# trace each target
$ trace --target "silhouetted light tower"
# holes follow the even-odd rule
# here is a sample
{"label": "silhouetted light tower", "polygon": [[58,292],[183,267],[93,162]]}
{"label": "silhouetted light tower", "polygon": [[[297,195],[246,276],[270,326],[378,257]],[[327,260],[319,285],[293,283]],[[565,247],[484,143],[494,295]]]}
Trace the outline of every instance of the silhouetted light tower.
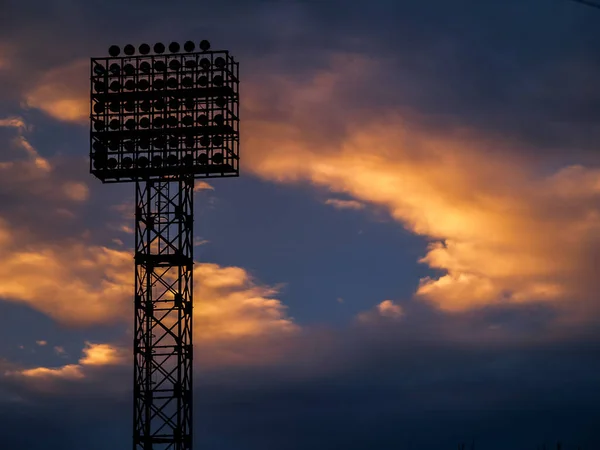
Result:
{"label": "silhouetted light tower", "polygon": [[139,45],[138,51],[131,45],[125,45],[122,57],[118,46],[110,46],[109,57],[91,58],[91,93],[90,172],[104,183],[135,182],[136,201],[135,262],[134,411],[133,450],[192,450],[192,381],[193,235],[193,191],[195,178],[239,176],[239,128],[238,63],[225,51],[211,51],[208,41],[199,42],[200,51],[195,51],[195,42],[188,41],[182,47],[174,41],[167,48],[159,42],[151,49],[148,44]]}

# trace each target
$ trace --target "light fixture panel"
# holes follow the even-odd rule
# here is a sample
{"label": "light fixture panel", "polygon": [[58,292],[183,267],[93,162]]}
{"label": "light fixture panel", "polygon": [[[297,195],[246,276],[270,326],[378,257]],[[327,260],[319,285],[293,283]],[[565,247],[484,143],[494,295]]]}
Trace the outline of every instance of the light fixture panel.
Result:
{"label": "light fixture panel", "polygon": [[[160,53],[119,56],[111,56],[117,53],[113,47],[109,57],[91,59],[90,154],[90,172],[105,183],[168,179],[184,175],[200,178],[239,176],[239,65],[227,51],[209,51],[178,53],[161,53],[165,47],[157,44],[154,49]],[[172,42],[170,50],[179,52],[181,47]],[[143,46],[140,53],[145,53],[149,46]],[[126,53],[131,53],[133,46],[129,46]]]}

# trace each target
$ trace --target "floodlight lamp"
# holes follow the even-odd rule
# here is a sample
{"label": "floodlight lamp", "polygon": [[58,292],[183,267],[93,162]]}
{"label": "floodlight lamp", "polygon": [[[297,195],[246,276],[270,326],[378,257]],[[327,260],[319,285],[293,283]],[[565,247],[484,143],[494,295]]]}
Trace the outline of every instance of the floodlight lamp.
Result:
{"label": "floodlight lamp", "polygon": [[193,85],[193,81],[191,77],[184,77],[182,80],[182,85],[186,88],[191,88]]}
{"label": "floodlight lamp", "polygon": [[108,51],[110,56],[112,57],[116,57],[119,56],[120,52],[120,50],[119,46],[115,45],[111,45],[113,46],[110,46]]}
{"label": "floodlight lamp", "polygon": [[128,44],[124,47],[123,52],[124,50],[125,55],[130,56],[134,55],[135,51],[135,47],[133,45],[129,44]]}
{"label": "floodlight lamp", "polygon": [[197,117],[197,121],[200,125],[204,125],[203,126],[208,124],[208,117],[204,114],[202,114]]}
{"label": "floodlight lamp", "polygon": [[208,85],[208,77],[203,75],[204,76],[200,76],[197,81],[200,86],[204,87]]}
{"label": "floodlight lamp", "polygon": [[178,163],[178,159],[176,155],[172,154],[167,157],[167,164],[172,166],[177,164]]}
{"label": "floodlight lamp", "polygon": [[165,85],[164,80],[160,78],[153,80],[153,88],[159,90],[160,90],[164,89]]}
{"label": "floodlight lamp", "polygon": [[223,125],[224,121],[224,119],[223,115],[219,114],[218,114],[213,117],[213,121],[216,125],[220,126]]}
{"label": "floodlight lamp", "polygon": [[140,109],[145,112],[149,112],[151,107],[151,105],[149,101],[147,100],[145,100],[140,103]]}
{"label": "floodlight lamp", "polygon": [[169,116],[167,119],[167,125],[170,127],[177,127],[178,123],[178,121],[177,117],[173,116]]}
{"label": "floodlight lamp", "polygon": [[[140,139],[139,143],[139,147],[144,150],[145,150],[149,149],[150,143],[150,141],[146,138],[142,138],[144,139]],[[142,120],[146,119],[147,121],[147,118],[142,119]],[[140,122],[141,124],[141,121]],[[149,122],[148,123],[149,125]]]}
{"label": "floodlight lamp", "polygon": [[107,162],[107,165],[109,169],[114,169],[117,167],[118,163],[116,158],[109,158]]}
{"label": "floodlight lamp", "polygon": [[145,79],[141,79],[138,84],[138,88],[141,90],[147,90],[149,87],[149,82]]}
{"label": "floodlight lamp", "polygon": [[210,48],[210,42],[207,40],[202,40],[199,45],[200,49],[205,52],[209,50]]}
{"label": "floodlight lamp", "polygon": [[98,82],[94,83],[94,90],[97,92],[104,92],[106,88],[105,84],[102,82]]}
{"label": "floodlight lamp", "polygon": [[115,92],[119,91],[121,86],[119,82],[118,81],[114,81],[110,83],[109,89],[114,92]]}
{"label": "floodlight lamp", "polygon": [[174,59],[170,61],[169,64],[170,69],[176,71],[180,69],[181,68],[181,64],[179,60],[175,59]]}
{"label": "floodlight lamp", "polygon": [[212,162],[216,164],[222,164],[223,162],[223,155],[220,153],[214,153],[212,157]]}
{"label": "floodlight lamp", "polygon": [[152,165],[155,167],[160,167],[162,163],[162,157],[159,155],[157,155],[152,158]]}
{"label": "floodlight lamp", "polygon": [[[139,124],[141,128],[149,128],[150,124],[150,122],[148,118],[147,117],[144,117],[140,120]],[[141,147],[141,144],[140,145]]]}
{"label": "floodlight lamp", "polygon": [[155,109],[161,110],[165,108],[166,105],[165,104],[164,100],[160,99],[156,101],[154,105]]}
{"label": "floodlight lamp", "polygon": [[169,45],[169,50],[171,53],[175,53],[179,52],[180,48],[180,47],[179,43],[175,42],[171,42]]}
{"label": "floodlight lamp", "polygon": [[193,52],[195,45],[193,41],[186,41],[184,44],[184,50],[187,52]]}
{"label": "floodlight lamp", "polygon": [[185,139],[185,146],[189,148],[190,148],[194,147],[195,141],[194,136],[187,136]]}
{"label": "floodlight lamp", "polygon": [[125,104],[125,110],[128,112],[134,112],[135,110],[135,102],[133,101],[127,101]]}
{"label": "floodlight lamp", "polygon": [[120,121],[117,119],[112,119],[109,124],[109,128],[112,130],[118,130],[120,126]]}
{"label": "floodlight lamp", "polygon": [[176,78],[172,77],[167,80],[167,84],[168,88],[172,89],[176,89],[178,86],[178,82]]}
{"label": "floodlight lamp", "polygon": [[187,166],[189,166],[193,165],[193,156],[190,154],[185,154],[182,159],[182,163]]}
{"label": "floodlight lamp", "polygon": [[101,114],[104,112],[105,108],[105,104],[100,102],[95,104],[93,108],[95,113],[97,114]]}
{"label": "floodlight lamp", "polygon": [[184,103],[186,108],[189,109],[193,109],[195,105],[195,103],[194,98],[190,97],[189,97],[185,99]]}
{"label": "floodlight lamp", "polygon": [[116,63],[112,63],[109,68],[110,72],[114,75],[118,75],[120,71],[120,65]]}
{"label": "floodlight lamp", "polygon": [[222,86],[224,81],[222,76],[221,75],[217,75],[215,76],[214,76],[212,81],[214,85],[218,87]]}
{"label": "floodlight lamp", "polygon": [[125,150],[130,151],[134,151],[135,149],[135,142],[132,140],[128,140],[124,142],[124,146]]}
{"label": "floodlight lamp", "polygon": [[160,43],[156,43],[154,46],[154,52],[158,54],[160,54],[164,53],[165,49],[165,48],[164,44]]}
{"label": "floodlight lamp", "polygon": [[99,64],[95,64],[94,67],[94,73],[97,75],[103,75],[105,72],[105,67]]}
{"label": "floodlight lamp", "polygon": [[174,98],[172,98],[169,102],[169,108],[176,110],[180,107],[180,103],[178,99]]}
{"label": "floodlight lamp", "polygon": [[106,147],[105,146],[102,142],[98,141],[94,141],[92,146],[94,150],[96,153],[97,154],[100,152],[104,151],[104,152],[106,151]]}
{"label": "floodlight lamp", "polygon": [[200,145],[205,146],[203,147],[207,147],[210,145],[211,141],[209,136],[205,135],[200,138]]}
{"label": "floodlight lamp", "polygon": [[217,68],[221,69],[225,67],[226,63],[226,62],[224,58],[219,56],[220,57],[215,58],[214,63]]}
{"label": "floodlight lamp", "polygon": [[179,139],[176,137],[174,136],[169,139],[169,147],[175,148],[179,146]]}
{"label": "floodlight lamp", "polygon": [[212,142],[213,146],[218,147],[220,147],[223,143],[223,138],[220,136],[215,136],[212,138]]}
{"label": "floodlight lamp", "polygon": [[105,126],[105,125],[104,121],[98,120],[97,119],[94,123],[94,128],[96,131],[100,131],[104,130]]}
{"label": "floodlight lamp", "polygon": [[156,128],[162,128],[164,124],[163,118],[161,117],[156,117],[153,122],[153,126]]}
{"label": "floodlight lamp", "polygon": [[135,74],[135,67],[131,64],[126,64],[123,69],[125,74],[131,76]]}
{"label": "floodlight lamp", "polygon": [[113,112],[118,113],[120,110],[120,103],[116,101],[112,102],[111,102],[109,107],[111,112]]}
{"label": "floodlight lamp", "polygon": [[135,89],[135,81],[131,79],[130,79],[126,81],[124,86],[126,90],[130,90],[131,91]]}
{"label": "floodlight lamp", "polygon": [[138,158],[137,159],[136,163],[138,167],[143,168],[147,167],[149,162],[147,157],[143,156],[142,156]]}
{"label": "floodlight lamp", "polygon": [[227,100],[223,97],[219,97],[215,99],[215,104],[216,106],[221,108],[226,106],[227,102]]}
{"label": "floodlight lamp", "polygon": [[140,64],[140,70],[144,73],[149,73],[151,70],[151,65],[146,61],[145,61]]}
{"label": "floodlight lamp", "polygon": [[128,119],[125,123],[126,128],[130,130],[132,130],[136,127],[136,123],[134,119]]}
{"label": "floodlight lamp", "polygon": [[211,64],[210,60],[207,58],[202,58],[199,63],[200,67],[204,70],[208,70],[210,68]]}
{"label": "floodlight lamp", "polygon": [[139,46],[139,53],[143,55],[147,55],[150,51],[151,50],[149,45],[145,43],[144,43]]}
{"label": "floodlight lamp", "polygon": [[121,165],[122,163],[123,168],[128,169],[132,167],[133,163],[133,161],[131,157],[124,157],[122,160]]}
{"label": "floodlight lamp", "polygon": [[109,143],[109,149],[112,151],[117,151],[119,148],[119,141],[115,140],[111,140]]}
{"label": "floodlight lamp", "polygon": [[192,69],[196,67],[196,61],[193,59],[187,59],[185,62],[185,67],[189,69]]}
{"label": "floodlight lamp", "polygon": [[162,61],[155,61],[154,66],[155,64],[155,70],[161,72],[166,71],[167,68],[166,64]]}
{"label": "floodlight lamp", "polygon": [[185,115],[182,120],[182,124],[185,126],[193,126],[193,124],[194,122],[192,117],[188,115]]}
{"label": "floodlight lamp", "polygon": [[202,165],[206,165],[208,161],[208,157],[204,152],[197,157],[197,162]]}

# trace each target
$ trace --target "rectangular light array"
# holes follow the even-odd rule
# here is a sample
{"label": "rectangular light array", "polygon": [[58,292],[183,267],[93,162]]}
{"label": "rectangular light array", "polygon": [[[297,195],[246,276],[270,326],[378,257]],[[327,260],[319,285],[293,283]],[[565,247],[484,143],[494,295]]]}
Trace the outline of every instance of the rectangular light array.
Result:
{"label": "rectangular light array", "polygon": [[166,179],[181,175],[192,175],[196,178],[239,176],[239,66],[226,50],[201,52],[98,58],[91,59],[91,93],[90,172],[104,182],[125,182],[141,180]]}

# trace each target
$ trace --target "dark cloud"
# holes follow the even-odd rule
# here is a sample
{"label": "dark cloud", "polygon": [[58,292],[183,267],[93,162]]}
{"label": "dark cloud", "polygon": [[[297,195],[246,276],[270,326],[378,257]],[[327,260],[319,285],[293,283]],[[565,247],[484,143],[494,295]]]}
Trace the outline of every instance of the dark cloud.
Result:
{"label": "dark cloud", "polygon": [[333,53],[346,52],[368,55],[381,64],[361,86],[350,86],[343,97],[352,108],[407,109],[418,115],[420,120],[442,127],[468,127],[504,139],[515,140],[546,158],[550,155],[559,160],[586,159],[585,150],[594,149],[599,136],[600,92],[595,81],[600,73],[598,51],[600,14],[590,8],[567,1],[480,2],[475,0],[414,2],[381,1],[368,3],[324,2],[218,2],[208,5],[186,2],[166,5],[162,2],[130,2],[125,9],[117,2],[87,3],[64,1],[41,4],[32,1],[9,2],[8,9],[14,19],[0,33],[0,38],[18,49],[13,55],[15,67],[5,75],[3,97],[19,102],[18,93],[28,88],[46,69],[96,54],[103,54],[110,43],[138,42],[164,39],[211,38],[217,46],[230,48],[243,63],[245,76],[273,71],[293,77],[301,77],[326,68]]}
{"label": "dark cloud", "polygon": [[[377,329],[355,329],[335,335],[333,344],[325,351],[313,350],[311,344],[328,341],[333,335],[304,336],[302,346],[276,366],[234,368],[197,372],[195,405],[196,447],[213,446],[220,449],[257,449],[274,447],[289,450],[317,447],[321,449],[349,448],[452,448],[460,442],[476,441],[476,448],[496,449],[519,446],[527,448],[561,440],[570,448],[595,446],[599,440],[596,434],[598,391],[596,376],[598,369],[598,341],[586,339],[561,344],[505,340],[456,341],[448,339],[439,332],[424,330],[419,341],[414,339],[414,332],[392,332],[402,328],[383,325]],[[102,368],[89,372],[90,379],[56,386],[60,394],[31,390],[22,384],[4,380],[1,385],[13,394],[13,400],[0,403],[0,414],[5,416],[0,437],[5,442],[17,442],[21,430],[39,424],[38,440],[31,439],[30,448],[61,448],[66,450],[80,448],[82,439],[94,437],[86,447],[100,450],[128,448],[130,419],[130,371],[126,366],[112,369]]]}

